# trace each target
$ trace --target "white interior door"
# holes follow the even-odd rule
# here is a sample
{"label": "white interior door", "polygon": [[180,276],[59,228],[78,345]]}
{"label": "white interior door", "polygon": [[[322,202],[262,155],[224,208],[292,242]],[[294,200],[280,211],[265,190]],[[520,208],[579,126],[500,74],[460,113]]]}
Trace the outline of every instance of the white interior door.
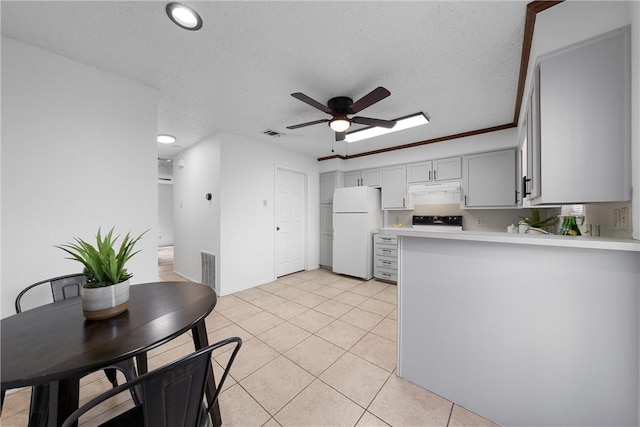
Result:
{"label": "white interior door", "polygon": [[305,204],[306,196],[306,176],[302,173],[278,168],[276,174],[277,185],[276,204],[276,276],[281,276],[304,270],[305,264],[306,232],[305,234],[306,214]]}

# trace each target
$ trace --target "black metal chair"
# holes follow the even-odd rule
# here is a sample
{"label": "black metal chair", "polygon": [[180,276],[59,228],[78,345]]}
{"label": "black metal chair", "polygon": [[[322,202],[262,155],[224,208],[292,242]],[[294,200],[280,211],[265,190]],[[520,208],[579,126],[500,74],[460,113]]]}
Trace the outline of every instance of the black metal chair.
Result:
{"label": "black metal chair", "polygon": [[[237,337],[232,337],[206,347],[169,364],[131,380],[94,398],[72,413],[63,423],[61,427],[69,427],[74,425],[82,415],[99,404],[135,386],[141,389],[142,403],[111,419],[100,425],[100,427],[139,427],[143,426],[166,427],[197,427],[206,426],[213,417],[212,412],[225,380],[242,344],[242,340]],[[207,404],[204,398],[208,378],[212,370],[211,353],[217,349],[235,343],[235,346],[213,395]]]}
{"label": "black metal chair", "polygon": [[[86,283],[85,275],[80,273],[61,276],[38,282],[27,287],[19,293],[15,301],[15,308],[17,313],[23,312],[22,303],[22,299],[26,293],[35,288],[42,285],[49,285],[51,290],[54,302],[74,297],[80,296],[80,289],[82,285]],[[39,385],[32,388],[30,415],[31,425],[46,425],[49,412],[50,385]],[[133,359],[128,359],[103,369],[106,375],[114,388],[118,386],[116,370],[122,371],[127,381],[134,379],[137,375]],[[140,403],[136,390],[132,389],[131,394],[135,404]]]}

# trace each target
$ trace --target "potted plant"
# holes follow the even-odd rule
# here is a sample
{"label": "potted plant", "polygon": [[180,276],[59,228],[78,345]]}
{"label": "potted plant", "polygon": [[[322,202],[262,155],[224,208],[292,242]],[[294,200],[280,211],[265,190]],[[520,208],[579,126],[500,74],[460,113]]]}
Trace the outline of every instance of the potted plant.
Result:
{"label": "potted plant", "polygon": [[144,232],[135,238],[131,238],[130,233],[127,233],[116,252],[116,242],[120,236],[113,237],[113,228],[103,237],[99,228],[96,238],[96,246],[79,238],[74,238],[75,242],[57,246],[72,256],[66,259],[75,260],[83,264],[83,273],[86,277],[86,283],[81,289],[81,294],[83,305],[83,315],[89,320],[103,319],[115,316],[127,310],[129,298],[129,280],[132,276],[126,268],[127,261],[140,251],[133,251],[136,244],[148,230]]}
{"label": "potted plant", "polygon": [[525,225],[526,227],[525,232],[529,232],[529,230],[546,234],[549,232],[544,229],[549,226],[554,225],[558,222],[558,217],[554,216],[543,219],[541,218],[539,210],[535,209],[531,209],[531,217],[521,217],[520,225]]}

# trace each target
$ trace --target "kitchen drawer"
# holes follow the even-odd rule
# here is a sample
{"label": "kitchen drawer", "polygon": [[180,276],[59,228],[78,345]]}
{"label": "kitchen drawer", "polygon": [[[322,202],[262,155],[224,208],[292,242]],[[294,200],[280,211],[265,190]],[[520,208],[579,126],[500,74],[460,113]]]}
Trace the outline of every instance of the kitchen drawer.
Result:
{"label": "kitchen drawer", "polygon": [[380,255],[383,256],[387,256],[397,258],[397,248],[394,244],[394,246],[390,245],[382,245],[378,244],[380,245],[376,245],[376,256]]}
{"label": "kitchen drawer", "polygon": [[395,282],[397,282],[397,271],[384,268],[376,267],[374,270],[374,277],[381,279],[390,281]]}
{"label": "kitchen drawer", "polygon": [[385,257],[379,256],[381,257],[376,257],[375,264],[376,267],[379,267],[393,270],[397,270],[397,258]]}
{"label": "kitchen drawer", "polygon": [[375,242],[379,244],[389,244],[396,245],[397,243],[397,236],[381,234],[376,234],[375,237]]}

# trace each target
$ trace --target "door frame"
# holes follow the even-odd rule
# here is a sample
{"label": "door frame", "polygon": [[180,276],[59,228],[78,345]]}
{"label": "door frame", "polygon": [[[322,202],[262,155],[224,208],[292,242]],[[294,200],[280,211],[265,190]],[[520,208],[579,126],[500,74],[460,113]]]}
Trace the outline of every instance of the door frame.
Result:
{"label": "door frame", "polygon": [[276,163],[274,166],[274,190],[273,217],[274,221],[273,226],[274,239],[273,240],[274,254],[275,254],[273,263],[274,267],[274,280],[278,279],[278,263],[277,240],[277,231],[278,215],[277,210],[278,202],[278,172],[281,170],[296,173],[303,175],[304,181],[304,190],[303,201],[304,205],[303,214],[304,218],[303,227],[303,240],[304,238],[303,247],[304,247],[303,254],[303,263],[304,271],[308,271],[309,233],[308,227],[309,221],[309,177],[307,171]]}

